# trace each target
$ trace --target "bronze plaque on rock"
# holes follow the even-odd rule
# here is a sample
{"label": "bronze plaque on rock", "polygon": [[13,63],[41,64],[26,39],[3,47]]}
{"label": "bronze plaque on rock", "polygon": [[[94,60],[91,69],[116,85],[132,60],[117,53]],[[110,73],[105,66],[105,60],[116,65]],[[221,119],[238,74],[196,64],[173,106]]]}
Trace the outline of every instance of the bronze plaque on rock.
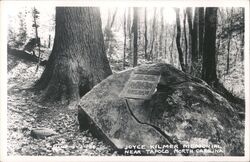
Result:
{"label": "bronze plaque on rock", "polygon": [[151,97],[155,92],[158,84],[160,80],[160,75],[152,75],[142,74],[132,73],[129,79],[125,85],[123,89],[120,94],[120,97],[125,98],[140,99],[144,99],[144,100],[148,99],[152,98]]}

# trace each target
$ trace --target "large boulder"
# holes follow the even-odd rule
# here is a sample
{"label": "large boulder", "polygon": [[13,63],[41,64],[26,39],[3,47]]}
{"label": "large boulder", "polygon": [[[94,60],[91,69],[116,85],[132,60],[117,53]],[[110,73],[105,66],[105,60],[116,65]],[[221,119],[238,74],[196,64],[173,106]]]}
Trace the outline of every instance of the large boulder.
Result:
{"label": "large boulder", "polygon": [[144,65],[112,75],[96,86],[81,99],[79,106],[79,119],[81,129],[88,129],[96,136],[106,141],[114,148],[119,150],[125,154],[145,154],[150,155],[154,154],[177,155],[181,154],[198,155],[244,155],[244,126],[237,113],[227,100],[215,92],[202,80],[194,78],[167,64],[153,64],[149,65]]}

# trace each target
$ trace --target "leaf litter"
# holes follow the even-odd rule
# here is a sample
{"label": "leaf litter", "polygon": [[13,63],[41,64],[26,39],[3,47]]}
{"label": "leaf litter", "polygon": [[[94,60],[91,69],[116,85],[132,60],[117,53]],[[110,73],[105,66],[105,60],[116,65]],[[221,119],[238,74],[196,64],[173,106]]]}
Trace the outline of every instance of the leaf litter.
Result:
{"label": "leaf litter", "polygon": [[[116,155],[116,152],[113,152],[110,146],[104,143],[104,142],[93,137],[89,130],[80,132],[77,116],[77,110],[69,110],[66,106],[59,103],[46,103],[46,104],[39,102],[39,95],[34,91],[29,89],[41,75],[45,67],[39,67],[38,73],[36,71],[36,64],[30,63],[19,62],[12,70],[8,72],[8,86],[7,119],[7,154],[12,156],[15,155],[41,155],[52,156],[65,155],[67,156],[72,155],[76,156],[85,155],[93,156],[112,155]],[[53,130],[57,134],[43,138],[35,138],[31,136],[31,132],[35,129],[40,129],[43,128]]]}

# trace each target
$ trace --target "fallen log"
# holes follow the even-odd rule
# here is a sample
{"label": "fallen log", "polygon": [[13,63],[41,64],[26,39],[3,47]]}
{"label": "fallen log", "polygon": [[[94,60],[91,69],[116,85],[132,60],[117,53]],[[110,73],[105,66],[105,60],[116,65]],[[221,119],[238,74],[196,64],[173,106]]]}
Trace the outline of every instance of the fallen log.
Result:
{"label": "fallen log", "polygon": [[[7,52],[8,56],[8,60],[12,60],[14,59],[14,61],[12,61],[12,64],[14,65],[8,65],[8,71],[10,70],[18,64],[17,61],[18,60],[25,61],[33,63],[37,63],[39,62],[39,58],[37,56],[29,54],[29,53],[22,50],[13,49],[8,47]],[[47,62],[47,60],[44,60],[40,59],[40,64],[38,65],[45,66]],[[9,62],[11,61],[7,61]]]}

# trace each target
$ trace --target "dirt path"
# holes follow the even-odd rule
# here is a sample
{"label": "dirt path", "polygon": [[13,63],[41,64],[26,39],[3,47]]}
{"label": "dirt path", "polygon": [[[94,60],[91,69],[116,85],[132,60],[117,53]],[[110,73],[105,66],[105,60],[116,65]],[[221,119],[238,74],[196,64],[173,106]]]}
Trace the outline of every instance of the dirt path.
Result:
{"label": "dirt path", "polygon": [[[19,64],[12,69],[8,74],[8,96],[7,125],[8,129],[7,136],[7,147],[8,155],[65,155],[114,155],[108,145],[106,145],[101,141],[95,138],[87,131],[79,132],[79,124],[77,118],[77,114],[76,110],[69,110],[59,103],[50,104],[52,103],[39,103],[39,96],[32,91],[27,89],[29,87],[39,78],[44,68],[40,67],[39,71],[35,74],[36,65],[19,62]],[[42,127],[49,128],[57,132],[59,134],[43,139],[36,139],[30,136],[31,129]]]}

